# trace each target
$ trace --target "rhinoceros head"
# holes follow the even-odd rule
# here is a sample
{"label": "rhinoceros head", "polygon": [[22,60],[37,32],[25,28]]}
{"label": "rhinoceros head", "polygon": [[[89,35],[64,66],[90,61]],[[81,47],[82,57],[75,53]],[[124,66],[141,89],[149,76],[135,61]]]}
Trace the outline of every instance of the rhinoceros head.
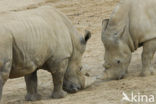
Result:
{"label": "rhinoceros head", "polygon": [[126,43],[125,40],[126,42],[125,36],[127,35],[126,28],[126,27],[120,24],[118,25],[113,24],[111,20],[107,19],[104,19],[102,25],[102,39],[105,49],[105,53],[104,58],[105,62],[103,66],[104,66],[105,70],[105,75],[107,75],[107,78],[110,79],[119,79],[123,78],[128,68],[128,66],[130,62],[131,56],[131,52],[129,47]]}
{"label": "rhinoceros head", "polygon": [[74,43],[75,47],[74,46],[73,54],[70,60],[69,61],[67,70],[65,74],[63,86],[64,90],[65,90],[70,93],[74,93],[81,89],[82,89],[88,86],[94,81],[96,80],[93,78],[87,77],[81,72],[82,68],[81,62],[82,56],[85,50],[86,46],[86,44],[88,40],[91,36],[91,33],[88,31],[86,31],[86,33],[84,37],[80,37],[82,38],[78,41],[80,42]]}

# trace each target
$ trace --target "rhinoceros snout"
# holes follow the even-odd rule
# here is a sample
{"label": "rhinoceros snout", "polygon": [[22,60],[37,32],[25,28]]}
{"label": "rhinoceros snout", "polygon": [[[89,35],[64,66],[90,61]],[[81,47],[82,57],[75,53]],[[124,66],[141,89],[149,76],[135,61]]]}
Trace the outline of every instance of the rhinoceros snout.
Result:
{"label": "rhinoceros snout", "polygon": [[81,89],[81,86],[79,85],[73,84],[71,84],[67,86],[65,85],[64,84],[63,89],[69,93],[75,93]]}
{"label": "rhinoceros snout", "polygon": [[72,84],[70,87],[70,93],[75,93],[82,88],[78,85],[76,85]]}
{"label": "rhinoceros snout", "polygon": [[125,75],[123,74],[121,74],[117,79],[117,80],[124,79]]}

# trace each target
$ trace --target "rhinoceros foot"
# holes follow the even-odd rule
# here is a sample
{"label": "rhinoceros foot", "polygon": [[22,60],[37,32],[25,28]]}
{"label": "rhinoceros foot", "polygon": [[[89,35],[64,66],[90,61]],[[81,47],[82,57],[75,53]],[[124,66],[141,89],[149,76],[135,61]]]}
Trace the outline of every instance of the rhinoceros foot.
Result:
{"label": "rhinoceros foot", "polygon": [[147,72],[142,72],[138,75],[141,77],[149,76],[150,75],[154,75],[156,73],[153,71],[145,71]]}
{"label": "rhinoceros foot", "polygon": [[40,100],[41,99],[41,95],[39,94],[28,94],[25,96],[25,100],[28,101],[33,101]]}
{"label": "rhinoceros foot", "polygon": [[58,99],[59,98],[64,98],[67,94],[68,93],[62,90],[60,91],[54,91],[52,94],[52,98]]}

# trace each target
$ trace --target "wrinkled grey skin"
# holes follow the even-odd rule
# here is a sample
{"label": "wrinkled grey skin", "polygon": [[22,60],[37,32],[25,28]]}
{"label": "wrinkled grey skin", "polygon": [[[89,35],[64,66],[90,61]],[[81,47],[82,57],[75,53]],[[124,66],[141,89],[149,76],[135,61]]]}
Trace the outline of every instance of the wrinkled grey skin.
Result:
{"label": "wrinkled grey skin", "polygon": [[67,17],[49,5],[39,7],[24,11],[13,12],[1,14],[0,19],[0,38],[1,36],[0,43],[0,99],[2,95],[2,90],[5,83],[9,78],[16,78],[20,77],[25,76],[26,86],[27,91],[26,100],[31,101],[37,100],[42,97],[38,94],[37,87],[37,70],[42,68],[50,72],[52,75],[54,85],[54,89],[52,95],[53,98],[62,98],[67,94],[64,90],[71,92],[76,92],[80,89],[84,88],[84,75],[80,72],[81,66],[81,59],[83,54],[85,50],[86,44],[91,35],[88,30],[84,36],[84,37],[79,34],[76,29],[72,25],[70,21]]}
{"label": "wrinkled grey skin", "polygon": [[102,25],[102,39],[105,49],[105,53],[104,58],[105,62],[104,64],[106,75],[107,75],[109,79],[120,79],[124,77],[124,76],[128,71],[128,66],[129,66],[132,54],[137,48],[143,46],[142,59],[142,69],[140,75],[140,76],[144,76],[150,72],[150,74],[154,74],[153,69],[151,66],[151,61],[156,50],[156,44],[155,46],[156,40],[155,42],[156,34],[155,28],[156,26],[156,18],[155,20],[156,14],[156,7],[153,5],[156,5],[156,1],[152,0],[121,0],[119,4],[113,12],[110,19],[107,19],[103,20]]}

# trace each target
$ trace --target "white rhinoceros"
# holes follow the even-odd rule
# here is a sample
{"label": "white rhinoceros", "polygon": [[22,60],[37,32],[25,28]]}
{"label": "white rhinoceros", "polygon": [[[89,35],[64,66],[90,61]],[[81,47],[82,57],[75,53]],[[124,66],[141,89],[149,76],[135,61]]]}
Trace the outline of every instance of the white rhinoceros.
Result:
{"label": "white rhinoceros", "polygon": [[[68,18],[60,12],[58,11],[50,5],[46,5],[30,9],[28,10],[12,12],[6,12],[0,15],[0,99],[2,95],[2,89],[5,82],[10,78],[15,78],[25,76],[27,91],[26,100],[36,100],[41,98],[37,91],[37,70],[41,68],[47,70],[52,74],[54,85],[54,90],[52,94],[52,98],[60,98],[65,96],[66,94],[65,90],[69,92],[75,92],[89,85],[93,80],[90,80],[80,72],[81,66],[81,59],[83,54],[85,50],[86,44],[91,35],[89,31],[87,31],[84,37],[79,34],[76,29],[72,25]],[[85,84],[86,81],[88,85]]]}
{"label": "white rhinoceros", "polygon": [[151,65],[151,61],[155,52],[156,48],[156,5],[156,0],[121,0],[119,4],[115,9],[112,14],[110,19],[107,19],[103,20],[102,36],[102,40],[104,44],[105,50],[105,62],[104,66],[106,70],[107,74],[110,78],[111,79],[118,79],[122,78],[125,74],[128,68],[131,58],[131,54],[139,47],[143,46],[142,59],[142,70],[140,74],[142,76],[144,76],[147,69],[147,72],[149,68],[151,74],[153,74],[153,71]]}

